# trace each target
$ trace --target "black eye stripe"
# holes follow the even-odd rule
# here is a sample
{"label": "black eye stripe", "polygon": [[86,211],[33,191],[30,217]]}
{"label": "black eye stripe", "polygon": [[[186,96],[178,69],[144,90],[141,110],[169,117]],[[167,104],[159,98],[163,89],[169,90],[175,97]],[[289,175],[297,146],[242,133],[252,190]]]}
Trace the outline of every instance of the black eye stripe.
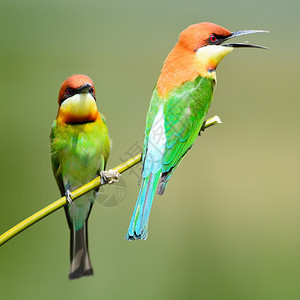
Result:
{"label": "black eye stripe", "polygon": [[227,38],[228,40],[228,36],[223,36],[215,34],[211,34],[208,39],[208,43],[212,45],[219,45],[223,43]]}

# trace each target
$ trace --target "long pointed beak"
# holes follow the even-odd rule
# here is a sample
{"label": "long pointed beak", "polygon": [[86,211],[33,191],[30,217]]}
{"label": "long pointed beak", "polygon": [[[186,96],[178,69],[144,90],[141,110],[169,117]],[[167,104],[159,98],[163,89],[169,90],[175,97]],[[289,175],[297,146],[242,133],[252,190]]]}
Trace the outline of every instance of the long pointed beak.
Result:
{"label": "long pointed beak", "polygon": [[[243,48],[241,47],[248,48],[257,48],[269,50],[268,49],[267,47],[252,44],[242,43],[230,43],[228,44],[223,44],[223,46],[231,47],[236,48]],[[231,39],[231,38],[243,35],[245,35],[257,33],[269,33],[269,31],[261,30],[242,30],[240,31],[232,32],[231,35],[227,38],[225,40]]]}

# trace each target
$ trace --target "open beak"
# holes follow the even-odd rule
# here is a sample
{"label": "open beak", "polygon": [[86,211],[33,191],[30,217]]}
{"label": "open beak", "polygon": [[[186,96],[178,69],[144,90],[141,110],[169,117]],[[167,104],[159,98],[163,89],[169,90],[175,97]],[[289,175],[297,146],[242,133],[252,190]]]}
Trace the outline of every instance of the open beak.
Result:
{"label": "open beak", "polygon": [[[258,33],[269,33],[269,31],[259,30],[244,30],[240,31],[232,32],[230,36],[224,39],[224,41],[238,36],[251,34]],[[257,48],[269,50],[268,49],[267,47],[257,45],[249,44],[246,42],[244,43],[235,43],[223,44],[223,46],[231,47],[236,48]]]}

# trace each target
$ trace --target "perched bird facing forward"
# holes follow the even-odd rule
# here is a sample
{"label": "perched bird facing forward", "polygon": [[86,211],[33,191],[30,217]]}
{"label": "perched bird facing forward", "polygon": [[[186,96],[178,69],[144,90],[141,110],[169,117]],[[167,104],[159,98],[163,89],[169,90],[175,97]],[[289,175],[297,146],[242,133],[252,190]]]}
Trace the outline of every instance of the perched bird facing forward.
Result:
{"label": "perched bird facing forward", "polygon": [[70,251],[71,263],[69,275],[69,279],[79,278],[85,276],[93,275],[93,271],[88,250],[87,221],[92,207],[97,195],[97,190],[91,191],[82,196],[77,200],[73,202],[71,192],[76,189],[97,177],[105,168],[110,150],[110,142],[106,125],[97,108],[94,84],[88,76],[82,75],[73,75],[65,80],[60,88],[58,100],[59,107],[57,117],[52,126],[50,139],[51,147],[51,156],[53,172],[62,196],[66,196],[69,203],[65,206],[65,211],[71,233],[71,247]]}
{"label": "perched bird facing forward", "polygon": [[232,32],[215,24],[206,22],[192,25],[180,34],[179,40],[165,61],[152,95],[150,106],[147,114],[143,153],[142,183],[135,208],[126,237],[127,240],[146,239],[148,232],[148,221],[153,199],[155,192],[162,195],[171,176],[183,157],[192,146],[200,131],[212,100],[216,79],[216,69],[220,61],[235,48],[243,47],[267,49],[264,47],[241,43],[222,44],[227,40],[237,36],[267,31],[255,30],[248,30]]}

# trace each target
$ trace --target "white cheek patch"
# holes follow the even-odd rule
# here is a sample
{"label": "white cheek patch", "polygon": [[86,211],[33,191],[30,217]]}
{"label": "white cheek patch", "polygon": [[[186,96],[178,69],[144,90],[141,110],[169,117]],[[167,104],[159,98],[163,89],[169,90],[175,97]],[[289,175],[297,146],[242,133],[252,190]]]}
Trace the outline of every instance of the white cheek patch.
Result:
{"label": "white cheek patch", "polygon": [[86,93],[82,94],[76,94],[73,96],[66,99],[61,105],[60,109],[66,112],[69,112],[76,116],[82,116],[87,115],[96,110],[97,110],[97,107],[94,99],[90,93]]}

